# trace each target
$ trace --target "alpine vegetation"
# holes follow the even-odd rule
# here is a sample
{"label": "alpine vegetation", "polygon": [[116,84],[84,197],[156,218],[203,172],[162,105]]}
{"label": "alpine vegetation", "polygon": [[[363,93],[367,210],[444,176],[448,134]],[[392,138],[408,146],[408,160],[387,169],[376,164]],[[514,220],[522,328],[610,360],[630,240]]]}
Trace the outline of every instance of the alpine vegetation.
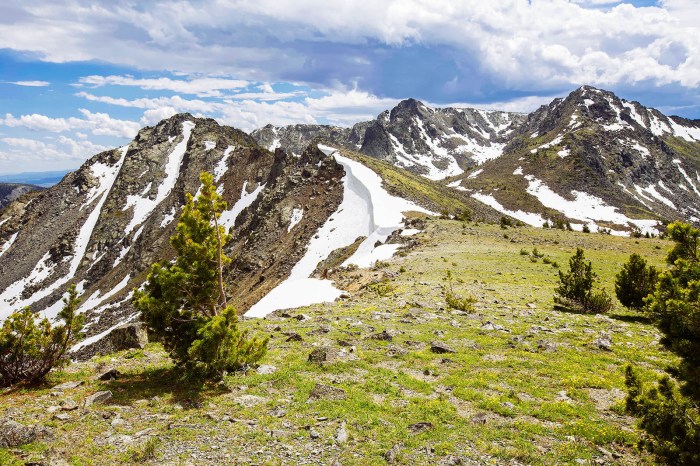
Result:
{"label": "alpine vegetation", "polygon": [[60,367],[68,363],[66,352],[79,336],[84,317],[76,312],[81,302],[74,284],[68,288],[68,296],[63,299],[64,306],[57,316],[64,324],[52,325],[46,317],[37,322],[37,317],[28,307],[10,315],[4,322],[0,332],[0,387],[8,387],[20,382],[36,383],[42,381],[54,367]]}
{"label": "alpine vegetation", "polygon": [[223,248],[231,237],[217,221],[227,206],[218,193],[211,174],[205,172],[200,175],[201,187],[197,198],[189,193],[171,243],[177,254],[176,259],[171,262],[164,260],[153,264],[143,289],[134,293],[134,306],[140,311],[151,335],[162,344],[175,362],[208,377],[219,378],[228,371],[236,370],[260,360],[266,353],[268,340],[249,336],[248,331],[240,329],[235,309],[228,304],[222,268],[231,260],[223,252]]}

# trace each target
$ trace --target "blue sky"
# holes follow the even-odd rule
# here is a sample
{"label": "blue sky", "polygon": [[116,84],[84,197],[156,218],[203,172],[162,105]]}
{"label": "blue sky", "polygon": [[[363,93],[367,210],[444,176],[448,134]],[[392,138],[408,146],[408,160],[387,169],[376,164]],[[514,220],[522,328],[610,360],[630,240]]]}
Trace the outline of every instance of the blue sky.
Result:
{"label": "blue sky", "polygon": [[94,153],[128,143],[140,128],[182,111],[210,117],[248,131],[266,124],[323,123],[346,125],[372,118],[404,98],[413,97],[432,105],[456,105],[527,112],[586,83],[671,114],[700,119],[700,8],[696,0],[644,0],[624,2],[601,0],[374,0],[297,1],[265,0],[149,0],[117,2],[77,0],[35,0],[31,2],[4,2],[0,7],[0,174],[75,168]]}

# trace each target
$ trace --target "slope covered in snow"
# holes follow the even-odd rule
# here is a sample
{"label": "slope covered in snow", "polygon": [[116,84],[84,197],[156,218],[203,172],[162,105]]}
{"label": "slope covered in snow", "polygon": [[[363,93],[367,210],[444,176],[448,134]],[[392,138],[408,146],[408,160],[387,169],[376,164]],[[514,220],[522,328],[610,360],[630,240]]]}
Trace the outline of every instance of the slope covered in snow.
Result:
{"label": "slope covered in snow", "polygon": [[416,211],[430,214],[431,212],[407,200],[392,196],[383,189],[381,177],[367,167],[358,162],[343,156],[332,147],[319,145],[319,149],[342,165],[345,171],[343,199],[337,210],[323,225],[309,243],[305,255],[296,264],[287,279],[271,291],[257,303],[251,307],[245,315],[249,317],[262,317],[276,310],[335,300],[342,292],[335,288],[330,280],[310,278],[318,264],[329,256],[335,250],[351,245],[360,237],[366,237],[352,256],[345,261],[343,265],[355,264],[364,268],[377,261],[391,257],[398,247],[397,245],[374,245],[378,242],[382,243],[395,231],[401,228],[404,219],[403,212]]}

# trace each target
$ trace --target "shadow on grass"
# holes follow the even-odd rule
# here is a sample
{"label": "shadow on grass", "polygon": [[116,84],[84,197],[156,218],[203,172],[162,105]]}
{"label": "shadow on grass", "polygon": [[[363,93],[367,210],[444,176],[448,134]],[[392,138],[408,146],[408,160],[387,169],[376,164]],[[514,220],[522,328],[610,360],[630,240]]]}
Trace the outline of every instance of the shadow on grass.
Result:
{"label": "shadow on grass", "polygon": [[620,314],[610,314],[609,317],[613,319],[619,320],[625,322],[649,324],[651,323],[651,319],[649,317],[642,315]]}
{"label": "shadow on grass", "polygon": [[170,394],[172,403],[178,403],[186,409],[196,409],[201,407],[204,396],[213,396],[222,394],[228,391],[225,387],[220,384],[205,381],[201,378],[187,377],[185,371],[177,367],[169,367],[165,368],[146,368],[141,372],[122,374],[116,379],[104,383],[104,389],[112,392],[113,396],[109,404],[130,404],[138,400],[149,400],[155,397],[162,398]]}

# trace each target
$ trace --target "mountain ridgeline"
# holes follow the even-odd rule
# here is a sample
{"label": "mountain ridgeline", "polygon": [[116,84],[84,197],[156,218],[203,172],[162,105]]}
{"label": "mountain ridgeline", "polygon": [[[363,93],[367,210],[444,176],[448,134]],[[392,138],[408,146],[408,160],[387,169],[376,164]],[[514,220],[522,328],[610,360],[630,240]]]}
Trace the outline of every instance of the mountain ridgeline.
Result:
{"label": "mountain ridgeline", "polygon": [[[329,286],[335,268],[352,263],[363,266],[413,242],[409,233],[420,227],[420,215],[402,215],[404,211],[470,213],[476,220],[497,221],[503,214],[535,226],[557,221],[568,222],[575,229],[604,229],[621,234],[637,229],[655,233],[663,222],[679,219],[700,223],[700,122],[669,116],[592,87],[582,87],[563,99],[558,99],[530,114],[447,108],[430,108],[410,98],[373,120],[345,128],[320,125],[266,126],[249,134],[213,121],[183,113],[141,130],[132,142],[121,148],[97,154],[50,189],[19,197],[0,211],[0,319],[25,306],[49,316],[57,315],[65,288],[75,283],[84,297],[80,311],[86,314],[88,340],[73,350],[79,356],[91,356],[90,344],[118,326],[138,319],[131,303],[132,290],[142,284],[153,261],[172,259],[174,253],[169,243],[187,193],[197,193],[201,171],[211,171],[228,206],[220,221],[234,235],[225,252],[234,259],[225,272],[230,302],[243,314],[293,277],[301,289],[308,277],[315,277],[314,287]],[[337,283],[328,296],[339,296],[343,284]],[[285,300],[271,304],[284,308]]]}

